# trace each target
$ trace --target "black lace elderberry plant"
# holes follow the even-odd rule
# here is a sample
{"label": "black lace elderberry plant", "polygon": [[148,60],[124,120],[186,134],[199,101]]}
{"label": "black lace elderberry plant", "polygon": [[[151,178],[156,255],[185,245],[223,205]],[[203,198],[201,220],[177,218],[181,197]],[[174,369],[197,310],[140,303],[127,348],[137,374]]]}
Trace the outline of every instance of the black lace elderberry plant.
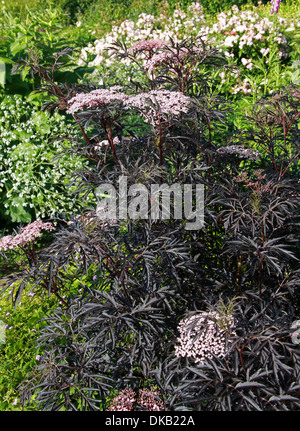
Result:
{"label": "black lace elderberry plant", "polygon": [[[280,395],[285,395],[284,409],[295,409],[295,393],[299,376],[299,358],[296,347],[290,343],[288,332],[297,304],[296,296],[299,286],[299,255],[297,206],[299,199],[297,170],[293,167],[297,160],[291,152],[297,135],[297,101],[285,106],[284,136],[278,138],[288,160],[274,159],[259,146],[255,147],[258,137],[264,142],[262,129],[257,127],[264,115],[254,111],[253,131],[224,137],[220,126],[226,122],[227,104],[210,92],[208,68],[223,64],[219,54],[194,41],[158,45],[156,41],[146,41],[130,48],[123,47],[123,55],[139,63],[139,54],[145,54],[147,80],[128,87],[104,85],[98,88],[83,84],[69,88],[57,85],[46,71],[34,64],[34,71],[44,77],[48,88],[82,131],[82,139],[74,143],[72,151],[84,154],[88,161],[86,169],[73,173],[78,195],[89,209],[76,218],[66,215],[58,219],[53,241],[32,271],[36,288],[66,296],[65,304],[48,315],[38,346],[43,354],[32,382],[24,391],[24,401],[34,391],[42,409],[93,410],[107,408],[114,391],[147,389],[154,382],[159,385],[166,407],[171,410],[183,408],[237,410],[257,408],[277,409]],[[128,195],[128,208],[141,215],[140,208],[146,209],[141,217],[102,219],[95,206],[104,201],[97,191],[105,183],[115,188],[117,207],[121,200],[120,177],[126,177],[126,188],[141,184],[149,197],[152,185],[203,185],[205,189],[204,224],[194,230],[187,230],[187,220],[183,217],[152,218],[151,207],[133,193]],[[179,323],[189,314],[201,316],[192,330],[203,354],[201,361],[195,363],[175,355]],[[229,299],[237,295],[243,298],[228,321],[214,307],[221,297]],[[271,373],[253,389],[244,383]],[[201,330],[218,335],[216,340],[201,335]],[[171,197],[171,214],[175,214],[174,201]],[[189,336],[183,323],[182,336]],[[235,375],[240,386],[234,391]],[[209,350],[210,339],[216,347]],[[269,359],[266,351],[274,353]]]}

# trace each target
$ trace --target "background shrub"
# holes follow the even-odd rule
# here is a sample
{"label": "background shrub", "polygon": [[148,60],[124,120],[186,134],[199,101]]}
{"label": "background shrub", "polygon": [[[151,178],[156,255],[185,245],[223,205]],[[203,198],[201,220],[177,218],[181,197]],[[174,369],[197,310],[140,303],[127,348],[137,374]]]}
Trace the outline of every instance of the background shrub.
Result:
{"label": "background shrub", "polygon": [[[52,217],[55,213],[62,212],[73,213],[77,206],[69,186],[70,176],[74,169],[82,167],[82,161],[79,157],[72,159],[65,153],[71,144],[70,140],[75,139],[77,135],[72,126],[68,124],[66,117],[56,112],[53,116],[46,112],[41,112],[33,105],[26,101],[20,96],[8,96],[0,103],[0,146],[1,150],[0,187],[1,209],[0,215],[2,226],[7,226],[12,223],[27,223],[34,219]],[[57,157],[61,153],[61,158],[59,163]]]}

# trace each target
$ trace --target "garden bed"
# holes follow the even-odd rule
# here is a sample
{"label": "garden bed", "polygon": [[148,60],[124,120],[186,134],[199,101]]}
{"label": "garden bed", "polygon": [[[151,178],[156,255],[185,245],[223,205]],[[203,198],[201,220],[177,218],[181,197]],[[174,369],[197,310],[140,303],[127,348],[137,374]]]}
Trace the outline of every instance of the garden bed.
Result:
{"label": "garden bed", "polygon": [[[97,1],[89,1],[84,9],[74,2],[72,12],[64,1],[41,12],[37,1],[20,18],[13,7],[3,7],[0,61],[0,140],[1,254],[0,315],[1,331],[0,410],[135,411],[290,411],[299,409],[300,352],[299,347],[299,256],[299,142],[300,92],[299,51],[300,11],[298,1],[282,2],[278,13],[270,13],[271,5],[228,4],[221,10],[209,10],[210,5],[190,2],[185,7],[169,2],[168,9],[155,2],[130,4],[127,20],[123,14],[125,2],[116,4],[112,21],[104,10]],[[96,23],[101,16],[103,27]]]}

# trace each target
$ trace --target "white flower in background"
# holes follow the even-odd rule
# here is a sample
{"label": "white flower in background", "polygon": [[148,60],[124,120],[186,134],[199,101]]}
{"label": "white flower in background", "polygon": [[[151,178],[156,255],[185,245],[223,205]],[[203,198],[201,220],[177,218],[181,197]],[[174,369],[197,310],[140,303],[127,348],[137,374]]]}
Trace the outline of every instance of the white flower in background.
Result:
{"label": "white flower in background", "polygon": [[233,35],[229,35],[231,36],[227,36],[224,42],[224,46],[229,47],[233,47],[235,43],[238,39],[239,38]]}
{"label": "white flower in background", "polygon": [[251,60],[251,59],[242,58],[241,61],[242,63],[247,69],[252,70],[253,66],[253,64]]}
{"label": "white flower in background", "polygon": [[[270,49],[269,44],[274,43],[278,46],[279,58],[285,58],[287,54],[287,41],[283,34],[282,29],[294,28],[300,25],[300,21],[293,18],[284,19],[277,16],[275,21],[266,17],[262,17],[255,11],[245,10],[241,12],[237,6],[233,6],[230,12],[223,12],[217,15],[214,23],[207,25],[202,7],[198,1],[188,7],[186,13],[178,7],[169,18],[162,14],[157,17],[144,13],[140,14],[136,21],[126,20],[120,24],[113,26],[111,32],[82,49],[80,64],[86,63],[90,54],[96,56],[89,66],[101,67],[101,79],[105,81],[117,75],[118,70],[122,71],[122,80],[129,80],[137,67],[128,59],[116,60],[115,53],[108,47],[121,38],[129,46],[144,39],[161,40],[168,42],[170,37],[175,41],[179,41],[191,35],[202,38],[207,45],[222,50],[228,58],[234,58],[238,50],[247,49],[247,57],[249,61],[245,66],[249,71],[253,69],[253,57],[259,55],[266,58]],[[91,78],[94,82],[99,82],[99,71],[95,71]],[[154,61],[148,64],[150,73]],[[148,59],[140,57],[143,61]],[[237,91],[236,87],[233,91]]]}

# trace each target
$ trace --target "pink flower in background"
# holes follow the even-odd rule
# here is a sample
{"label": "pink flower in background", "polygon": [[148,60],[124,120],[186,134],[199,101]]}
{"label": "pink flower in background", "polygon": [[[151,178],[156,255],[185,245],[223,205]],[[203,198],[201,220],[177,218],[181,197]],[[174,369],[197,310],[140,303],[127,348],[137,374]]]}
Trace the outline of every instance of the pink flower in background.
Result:
{"label": "pink flower in background", "polygon": [[271,0],[272,7],[271,8],[271,13],[272,15],[275,11],[276,15],[278,13],[281,1],[282,0]]}
{"label": "pink flower in background", "polygon": [[[175,49],[156,53],[148,59],[144,61],[144,68],[148,70],[150,73],[158,66],[162,63],[164,63],[168,66],[170,70],[174,70],[183,59],[183,58],[189,54],[189,51],[184,47],[179,50]],[[196,46],[195,45],[194,50],[194,54],[200,53],[198,52],[202,49]]]}
{"label": "pink flower in background", "polygon": [[162,52],[160,53],[154,54],[152,57],[144,61],[144,68],[148,70],[149,73],[152,73],[155,68],[156,67],[160,64],[164,62],[170,61],[170,60],[172,57],[171,53],[167,52]]}

